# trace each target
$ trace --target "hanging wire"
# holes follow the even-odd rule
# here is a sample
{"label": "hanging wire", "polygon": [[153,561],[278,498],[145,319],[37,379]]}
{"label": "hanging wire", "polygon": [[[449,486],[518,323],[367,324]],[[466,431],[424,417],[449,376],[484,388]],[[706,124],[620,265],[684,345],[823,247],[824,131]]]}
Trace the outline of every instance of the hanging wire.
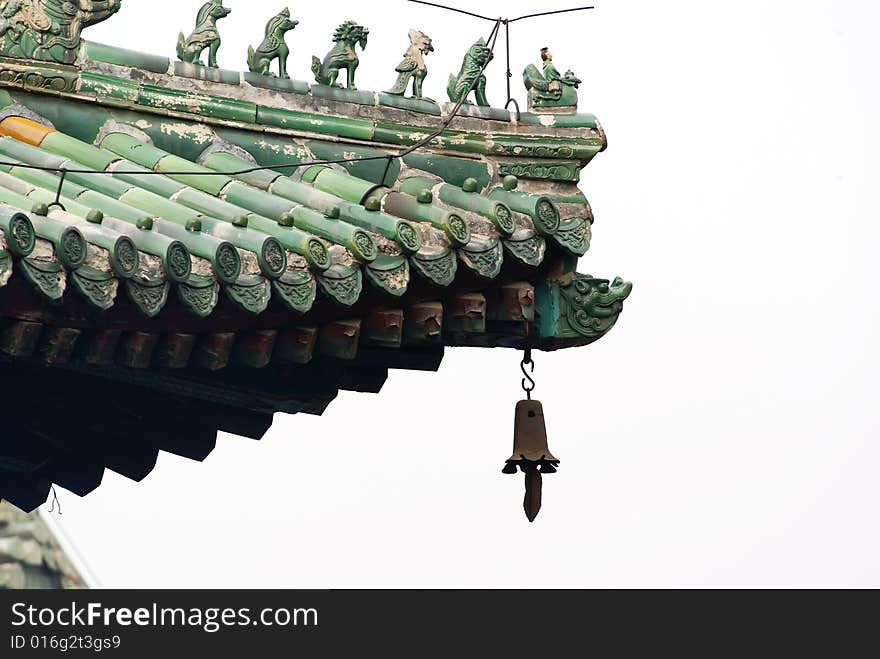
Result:
{"label": "hanging wire", "polygon": [[510,19],[506,22],[512,23],[527,19],[546,16],[589,10],[595,9],[595,6],[583,6],[573,8],[543,12],[525,15]]}
{"label": "hanging wire", "polygon": [[496,21],[496,18],[492,18],[464,10],[422,0],[408,0],[411,2],[451,11],[471,16],[477,18],[489,21]]}
{"label": "hanging wire", "polygon": [[[502,19],[502,22],[507,22],[511,23],[531,18],[567,13],[595,9],[595,6],[583,6],[573,8],[536,13],[525,15],[510,19]],[[407,0],[410,2],[429,6],[446,10],[471,16],[477,18],[489,21],[494,21],[498,19],[485,16],[461,9],[423,0]]]}

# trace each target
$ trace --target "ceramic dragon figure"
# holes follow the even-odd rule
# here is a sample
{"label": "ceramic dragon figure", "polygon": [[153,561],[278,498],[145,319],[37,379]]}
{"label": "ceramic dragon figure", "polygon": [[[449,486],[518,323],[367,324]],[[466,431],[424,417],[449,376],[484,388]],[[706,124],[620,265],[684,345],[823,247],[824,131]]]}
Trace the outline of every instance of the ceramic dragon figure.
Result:
{"label": "ceramic dragon figure", "polygon": [[336,87],[342,87],[337,81],[340,70],[345,69],[347,73],[347,89],[356,90],[355,81],[355,74],[359,64],[359,58],[355,47],[359,44],[362,50],[366,49],[370,30],[352,21],[345,21],[336,31],[333,37],[335,45],[322,62],[318,57],[312,56],[312,71],[316,81],[320,84]]}
{"label": "ceramic dragon figure", "polygon": [[422,90],[424,81],[428,73],[424,58],[429,53],[434,51],[431,38],[420,31],[410,30],[409,35],[411,45],[404,55],[404,60],[395,68],[399,75],[395,85],[387,93],[400,96],[405,96],[410,79],[413,81],[413,97],[419,99],[423,98]]}
{"label": "ceramic dragon figure", "polygon": [[285,9],[269,21],[266,27],[264,40],[257,50],[249,46],[247,63],[250,71],[264,75],[270,75],[270,65],[275,58],[279,60],[279,77],[289,79],[287,68],[287,63],[290,52],[285,40],[286,33],[296,28],[299,22],[295,20],[291,20],[289,7]]}
{"label": "ceramic dragon figure", "polygon": [[577,90],[582,81],[570,70],[563,75],[558,71],[553,63],[553,58],[548,48],[544,48],[540,51],[543,64],[543,74],[533,65],[529,65],[525,70],[523,75],[524,83],[529,93],[529,104],[530,110],[545,108],[576,108],[578,101]]}
{"label": "ceramic dragon figure", "polygon": [[179,59],[186,63],[204,65],[200,58],[204,50],[209,49],[208,67],[217,67],[217,54],[221,43],[221,39],[217,26],[217,22],[231,13],[231,9],[224,7],[221,0],[211,0],[203,5],[197,14],[196,28],[187,39],[181,31],[178,38],[177,51]]}
{"label": "ceramic dragon figure", "polygon": [[82,29],[106,20],[120,9],[122,0],[0,0],[0,55],[66,64],[71,64],[75,61],[81,42]]}
{"label": "ceramic dragon figure", "polygon": [[623,303],[631,294],[633,287],[631,283],[618,278],[613,281],[577,274],[566,284],[559,287],[560,317],[560,336],[572,338],[582,337],[590,341],[596,340],[607,333],[616,323],[622,310]]}
{"label": "ceramic dragon figure", "polygon": [[450,75],[447,90],[448,95],[451,101],[456,103],[463,99],[465,104],[469,104],[467,97],[473,87],[478,106],[489,106],[485,91],[487,81],[486,76],[482,74],[483,67],[493,59],[493,55],[485,40],[481,37],[468,51],[464,58],[461,69],[458,75]]}

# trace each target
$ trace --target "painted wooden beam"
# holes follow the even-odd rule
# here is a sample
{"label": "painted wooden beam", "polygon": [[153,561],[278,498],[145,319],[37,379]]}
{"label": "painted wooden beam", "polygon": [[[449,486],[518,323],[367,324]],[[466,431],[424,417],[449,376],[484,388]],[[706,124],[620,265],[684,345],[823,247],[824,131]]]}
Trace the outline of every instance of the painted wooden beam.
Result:
{"label": "painted wooden beam", "polygon": [[153,354],[158,346],[160,337],[158,334],[142,332],[132,332],[124,337],[120,343],[119,354],[118,358],[120,365],[134,369],[146,369],[151,366]]}
{"label": "painted wooden beam", "polygon": [[0,352],[15,358],[23,358],[30,357],[36,352],[43,325],[39,323],[20,321],[12,321],[0,330]]}
{"label": "painted wooden beam", "polygon": [[320,355],[345,360],[352,360],[356,358],[358,351],[358,346],[362,324],[361,319],[332,322],[321,327],[319,331],[317,350]]}
{"label": "painted wooden beam", "polygon": [[170,369],[179,369],[184,368],[188,365],[196,345],[197,336],[193,334],[176,333],[164,335],[161,339],[156,355],[156,362],[159,367]]}
{"label": "painted wooden beam", "polygon": [[238,334],[233,353],[233,361],[237,364],[253,368],[265,368],[271,361],[278,334],[277,330],[262,330]]}
{"label": "painted wooden beam", "polygon": [[81,330],[70,328],[50,328],[44,333],[39,350],[43,362],[48,365],[65,365],[72,359],[77,344],[82,334]]}
{"label": "painted wooden beam", "polygon": [[527,282],[517,282],[504,285],[487,295],[487,318],[492,321],[517,322],[533,322],[535,318],[535,291],[534,286]]}
{"label": "painted wooden beam", "polygon": [[79,343],[84,346],[83,357],[83,361],[90,366],[111,366],[114,362],[114,355],[123,333],[119,330],[96,330],[87,334]]}
{"label": "painted wooden beam", "polygon": [[486,299],[484,295],[477,293],[459,295],[446,303],[445,328],[449,332],[473,333],[484,333],[486,329]]}
{"label": "painted wooden beam", "polygon": [[364,320],[361,331],[361,341],[364,345],[388,348],[399,348],[402,344],[404,320],[404,314],[402,310],[392,310],[390,311],[380,311],[369,314]]}
{"label": "painted wooden beam", "polygon": [[442,343],[442,335],[444,312],[442,302],[426,302],[424,303],[416,304],[406,309],[405,313],[403,335],[404,344],[435,344]]}
{"label": "painted wooden beam", "polygon": [[296,364],[303,365],[312,361],[315,352],[319,331],[314,325],[307,327],[296,327],[280,331],[275,344],[274,361],[281,364]]}
{"label": "painted wooden beam", "polygon": [[230,357],[236,338],[235,333],[215,333],[200,337],[194,350],[193,360],[196,365],[201,368],[214,371],[223,369],[228,365]]}

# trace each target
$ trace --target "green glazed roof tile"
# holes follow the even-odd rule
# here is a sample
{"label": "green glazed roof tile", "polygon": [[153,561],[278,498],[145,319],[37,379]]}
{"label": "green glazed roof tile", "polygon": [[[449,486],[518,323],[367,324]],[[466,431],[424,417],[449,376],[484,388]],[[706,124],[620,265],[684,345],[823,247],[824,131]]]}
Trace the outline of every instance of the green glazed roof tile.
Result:
{"label": "green glazed roof tile", "polygon": [[297,80],[280,78],[272,76],[266,76],[250,72],[244,72],[244,81],[250,85],[263,88],[299,94],[308,94],[310,90],[310,86],[308,82]]}
{"label": "green glazed roof tile", "polygon": [[319,288],[327,297],[337,303],[347,307],[353,306],[360,296],[363,286],[363,276],[360,268],[343,265],[335,265],[316,277]]}
{"label": "green glazed roof tile", "polygon": [[83,72],[80,77],[80,91],[85,94],[91,94],[136,103],[140,96],[140,84],[136,82],[122,79],[112,76],[88,72]]}
{"label": "green glazed roof tile", "polygon": [[238,71],[233,71],[176,61],[174,64],[174,75],[201,80],[230,85],[240,85],[241,75]]}
{"label": "green glazed roof tile", "polygon": [[84,53],[91,61],[141,69],[157,73],[168,73],[170,62],[169,58],[146,54],[131,50],[89,41],[84,41]]}
{"label": "green glazed roof tile", "polygon": [[141,88],[138,103],[147,106],[166,111],[175,111],[227,120],[251,123],[256,123],[257,115],[257,107],[255,103],[197,93],[187,90],[177,90],[153,85],[143,84]]}
{"label": "green glazed roof tile", "polygon": [[[387,183],[401,176],[401,162],[371,159],[386,152],[359,145],[335,144],[316,139],[294,142],[271,134],[248,140],[241,131],[220,127],[204,131],[204,125],[178,120],[120,122],[138,115],[105,109],[96,147],[62,131],[50,131],[37,148],[8,137],[0,137],[0,155],[9,161],[69,170],[62,187],[62,200],[80,220],[97,211],[106,214],[110,231],[120,222],[139,253],[160,256],[181,301],[197,316],[209,315],[218,303],[220,291],[239,308],[254,314],[267,309],[273,294],[288,308],[307,314],[316,291],[345,306],[354,305],[360,297],[364,278],[375,288],[394,297],[404,295],[414,274],[438,286],[449,286],[456,277],[458,262],[487,280],[499,277],[505,254],[526,265],[535,266],[542,262],[546,244],[537,235],[520,236],[511,216],[518,213],[545,219],[539,212],[540,197],[499,188],[486,193],[492,175],[484,162],[415,152],[405,162],[413,171],[396,192],[380,185],[388,168]],[[296,110],[266,108],[262,120],[309,133],[327,129],[363,140],[375,139],[377,129],[394,132],[391,142],[413,143],[425,129],[350,118],[320,117]],[[17,166],[8,167],[15,188],[28,193],[23,199],[50,203],[61,181],[58,174]],[[201,112],[213,100],[200,93],[194,96],[146,85],[146,92],[180,109]],[[437,143],[466,151],[473,142],[477,151],[486,147],[484,135],[447,131]],[[161,288],[133,277],[135,283],[126,289],[143,310],[156,311],[145,301]],[[314,159],[354,158],[340,166],[303,169],[258,169]],[[197,275],[174,254],[173,246],[211,264],[212,277]],[[243,280],[242,254],[248,254],[265,278]],[[313,271],[289,268],[288,254],[294,254]],[[561,247],[578,248],[567,233],[556,238]],[[344,248],[354,262],[328,252],[332,245]],[[93,243],[106,249],[110,242],[106,237]],[[83,174],[82,169],[102,170],[107,174]],[[180,150],[184,157],[161,146]],[[550,235],[553,226],[541,228]]]}
{"label": "green glazed roof tile", "polygon": [[323,98],[338,101],[363,105],[374,105],[376,101],[374,92],[347,89],[339,87],[318,84],[311,86],[311,94],[316,98]]}
{"label": "green glazed roof tile", "polygon": [[246,313],[257,315],[262,313],[267,309],[272,296],[272,287],[270,282],[262,277],[246,276],[240,278],[233,284],[223,287],[223,291],[230,300]]}
{"label": "green glazed roof tile", "polygon": [[410,98],[398,95],[381,92],[378,98],[380,105],[400,109],[427,114],[434,116],[441,116],[441,108],[437,103],[422,99]]}
{"label": "green glazed roof tile", "polygon": [[365,268],[365,274],[368,281],[374,286],[396,297],[403,296],[407,291],[409,283],[409,261],[406,257],[381,254]]}
{"label": "green glazed roof tile", "polygon": [[520,119],[520,124],[550,127],[556,126],[559,127],[570,127],[598,129],[601,128],[595,115],[586,113],[574,114],[544,114],[538,115],[530,113],[522,113]]}
{"label": "green glazed roof tile", "polygon": [[58,131],[48,134],[39,147],[45,150],[77,161],[90,169],[102,171],[108,168],[119,156],[97,148],[72,136]]}
{"label": "green glazed roof tile", "polygon": [[343,137],[365,140],[372,140],[374,127],[372,122],[362,120],[325,116],[293,110],[260,106],[257,110],[256,122],[263,125],[315,133],[329,133]]}
{"label": "green glazed roof tile", "polygon": [[59,168],[67,162],[69,158],[49,152],[49,151],[33,146],[9,137],[2,137],[0,140],[0,154],[3,160],[8,162],[11,161],[26,162],[30,164],[52,168]]}
{"label": "green glazed roof tile", "polygon": [[100,151],[108,161],[105,166],[95,169],[106,169],[112,161],[124,158],[152,171],[162,159],[167,156],[167,152],[145,143],[132,136],[118,132],[114,132],[105,136],[100,144]]}

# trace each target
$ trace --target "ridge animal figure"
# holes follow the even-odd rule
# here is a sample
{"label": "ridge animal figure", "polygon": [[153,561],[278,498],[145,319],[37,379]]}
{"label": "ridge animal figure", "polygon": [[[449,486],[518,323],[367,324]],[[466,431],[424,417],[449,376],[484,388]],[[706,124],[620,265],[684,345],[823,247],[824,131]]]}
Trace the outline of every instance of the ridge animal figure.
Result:
{"label": "ridge animal figure", "polygon": [[16,35],[23,31],[23,27],[20,23],[16,23],[11,19],[21,10],[21,3],[17,0],[10,0],[2,9],[0,13],[0,37],[5,36],[11,29]]}
{"label": "ridge animal figure", "polygon": [[359,44],[362,50],[366,49],[370,30],[351,21],[345,21],[335,32],[333,38],[335,45],[322,62],[318,57],[312,56],[312,71],[316,81],[320,84],[336,87],[343,87],[337,81],[340,70],[345,69],[347,73],[347,89],[356,90],[355,81],[355,73],[359,64],[359,58],[355,48]]}
{"label": "ridge animal figure", "polygon": [[395,85],[387,93],[392,95],[405,96],[411,78],[413,82],[413,97],[417,99],[423,99],[422,88],[428,72],[424,59],[425,55],[434,51],[431,38],[420,31],[410,29],[409,34],[411,45],[404,55],[404,60],[395,68],[399,75]]}
{"label": "ridge animal figure", "polygon": [[250,71],[266,76],[273,75],[270,71],[270,65],[275,58],[279,60],[279,77],[286,79],[290,78],[287,71],[287,63],[290,52],[285,40],[286,33],[296,28],[299,22],[290,18],[290,8],[285,8],[281,13],[271,19],[268,23],[265,30],[265,39],[256,51],[249,46],[247,63]]}
{"label": "ridge animal figure", "polygon": [[179,34],[177,49],[178,58],[184,62],[199,65],[204,65],[200,58],[205,49],[209,49],[208,67],[217,68],[217,53],[221,44],[221,39],[217,26],[217,22],[230,14],[232,10],[223,6],[221,0],[212,0],[202,6],[198,13],[194,32],[186,39],[183,33]]}
{"label": "ridge animal figure", "polygon": [[80,47],[82,30],[105,20],[120,10],[122,0],[0,0],[0,56],[31,59],[66,64],[74,64]]}
{"label": "ridge animal figure", "polygon": [[543,74],[533,65],[528,65],[524,71],[523,76],[525,86],[529,93],[528,97],[530,109],[551,108],[567,108],[576,107],[578,102],[577,90],[582,81],[570,70],[562,76],[553,63],[553,57],[548,48],[542,48],[541,55],[543,66]]}
{"label": "ridge animal figure", "polygon": [[478,106],[490,106],[485,93],[487,78],[481,72],[484,66],[493,59],[493,55],[484,38],[481,37],[468,51],[464,58],[461,69],[458,76],[450,75],[447,90],[450,100],[455,103],[463,100],[464,104],[471,104],[467,99],[470,90],[473,85]]}

